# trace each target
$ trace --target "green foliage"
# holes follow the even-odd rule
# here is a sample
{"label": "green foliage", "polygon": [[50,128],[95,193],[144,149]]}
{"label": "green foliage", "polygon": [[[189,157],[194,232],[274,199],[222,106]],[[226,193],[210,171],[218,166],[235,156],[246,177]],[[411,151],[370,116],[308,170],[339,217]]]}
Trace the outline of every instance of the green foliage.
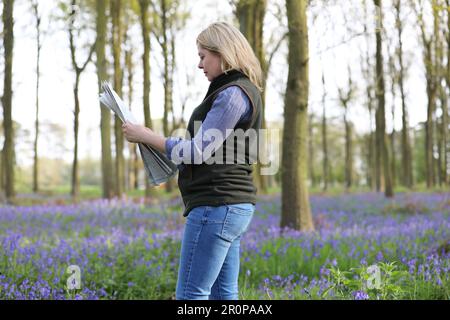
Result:
{"label": "green foliage", "polygon": [[323,298],[327,297],[332,290],[337,298],[352,299],[352,293],[359,291],[367,293],[369,299],[399,299],[406,293],[402,288],[402,284],[410,278],[408,272],[398,270],[394,262],[390,263],[380,263],[374,266],[380,270],[379,279],[375,279],[376,275],[370,272],[370,268],[366,266],[362,266],[355,268],[351,268],[350,271],[342,271],[338,268],[334,266],[330,268],[329,282],[333,284],[322,293]]}

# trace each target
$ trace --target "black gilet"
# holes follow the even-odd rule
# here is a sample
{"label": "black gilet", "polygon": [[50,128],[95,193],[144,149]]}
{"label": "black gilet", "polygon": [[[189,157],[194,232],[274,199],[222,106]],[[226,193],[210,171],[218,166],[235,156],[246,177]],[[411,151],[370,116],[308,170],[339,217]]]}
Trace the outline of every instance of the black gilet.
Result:
{"label": "black gilet", "polygon": [[[252,177],[252,165],[255,161],[255,157],[250,155],[250,143],[257,147],[259,139],[236,139],[232,133],[224,142],[221,147],[217,149],[213,156],[218,153],[223,155],[224,163],[217,163],[185,164],[178,177],[178,183],[185,207],[183,215],[187,216],[192,208],[199,206],[218,206],[227,204],[246,203],[256,203],[256,190]],[[219,92],[230,86],[239,86],[248,97],[252,108],[252,116],[250,121],[241,121],[233,128],[245,131],[250,128],[257,130],[261,128],[262,102],[259,90],[244,74],[236,70],[232,70],[219,76],[211,82],[207,93],[203,101],[193,112],[190,118],[187,129],[192,140],[199,128],[194,128],[194,120],[203,122]],[[233,156],[233,163],[226,162],[227,157]],[[245,161],[243,158],[242,147],[245,151]],[[234,141],[227,144],[228,139],[233,139]],[[239,152],[241,161],[237,161]],[[242,145],[245,140],[245,146]]]}

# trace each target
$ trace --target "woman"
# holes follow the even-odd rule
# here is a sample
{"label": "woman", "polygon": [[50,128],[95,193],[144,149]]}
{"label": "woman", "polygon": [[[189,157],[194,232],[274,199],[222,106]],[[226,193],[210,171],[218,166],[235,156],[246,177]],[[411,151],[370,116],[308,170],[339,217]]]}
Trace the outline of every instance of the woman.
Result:
{"label": "woman", "polygon": [[[178,183],[185,206],[184,215],[187,219],[182,242],[176,294],[176,299],[238,299],[239,253],[241,236],[247,229],[254,213],[256,198],[256,189],[253,184],[250,145],[256,142],[248,137],[237,140],[232,129],[253,130],[257,131],[261,125],[262,103],[260,98],[262,75],[260,64],[248,42],[238,29],[227,23],[221,22],[212,24],[200,33],[197,39],[198,54],[200,59],[198,66],[211,83],[203,101],[193,112],[188,124],[186,139],[160,136],[148,128],[128,123],[123,125],[123,133],[129,142],[143,142],[167,154],[172,160],[179,159],[182,150],[184,162],[180,166]],[[211,155],[205,152],[213,141],[216,147]],[[215,160],[211,161],[213,155]]]}

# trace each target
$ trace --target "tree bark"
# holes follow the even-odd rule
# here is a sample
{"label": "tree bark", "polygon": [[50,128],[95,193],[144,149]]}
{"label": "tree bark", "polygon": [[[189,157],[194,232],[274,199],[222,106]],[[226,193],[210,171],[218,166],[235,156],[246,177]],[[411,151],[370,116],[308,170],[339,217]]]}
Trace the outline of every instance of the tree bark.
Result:
{"label": "tree bark", "polygon": [[344,115],[345,137],[345,186],[348,191],[353,183],[353,162],[352,131],[352,127],[351,123],[348,118],[348,112],[349,104],[352,98],[354,89],[352,80],[351,75],[351,70],[349,65],[348,68],[348,90],[345,94],[341,88],[338,89],[340,101],[344,109]]}
{"label": "tree bark", "polygon": [[[100,105],[101,115],[100,123],[101,135],[102,160],[101,164],[102,180],[102,192],[104,198],[112,198],[114,191],[113,170],[111,146],[111,112],[105,107]],[[106,38],[106,28],[107,24],[106,15],[106,0],[96,0],[96,11],[97,15],[96,20],[96,59],[96,63],[98,83],[99,93],[101,90],[101,82],[107,80],[107,62],[105,54]]]}
{"label": "tree bark", "polygon": [[13,24],[14,26],[13,14],[14,0],[3,0],[3,37],[4,59],[5,66],[4,69],[4,80],[2,101],[3,109],[3,119],[4,133],[5,137],[3,151],[3,168],[5,179],[5,195],[8,202],[15,196],[14,175],[14,159],[15,155],[14,146],[14,131],[12,117],[12,77],[13,55],[14,39]]}
{"label": "tree bark", "polygon": [[74,43],[74,33],[76,13],[76,8],[79,8],[76,0],[72,0],[69,15],[69,41],[71,57],[71,62],[75,73],[74,96],[74,155],[72,169],[72,173],[71,194],[74,199],[78,199],[80,187],[79,183],[78,160],[78,143],[79,121],[80,104],[79,101],[79,87],[80,77],[89,62],[91,61],[93,53],[95,49],[95,42],[91,47],[87,58],[81,67],[78,65],[76,59],[76,47]]}
{"label": "tree bark", "polygon": [[[367,2],[363,0],[364,10],[364,30],[366,46],[365,57],[362,61],[362,65],[361,68],[365,79],[367,79],[366,93],[367,101],[367,106],[369,114],[369,126],[370,130],[368,138],[367,167],[367,174],[366,172],[368,186],[373,190],[379,191],[381,186],[381,181],[377,165],[378,165],[377,156],[377,148],[376,144],[377,140],[376,129],[376,125],[374,130],[373,118],[374,120],[373,104],[375,99],[373,95],[374,85],[371,79],[373,79],[373,66],[370,61],[368,29],[367,23],[368,19],[367,8]],[[365,65],[363,64],[365,59]],[[377,122],[376,118],[374,122]]]}
{"label": "tree bark", "polygon": [[80,188],[79,180],[78,159],[78,144],[79,122],[79,114],[80,110],[79,95],[79,87],[80,73],[76,72],[76,79],[74,89],[74,99],[75,103],[74,118],[74,134],[75,140],[73,157],[72,175],[72,179],[71,194],[74,199],[78,199]]}
{"label": "tree bark", "polygon": [[[449,120],[448,118],[449,114],[448,105],[446,102],[443,106],[442,130],[443,142],[444,166],[443,170],[444,180],[446,184],[450,184],[450,180],[448,176],[448,170],[450,170],[450,162],[448,159],[448,155],[450,151],[448,145],[449,145],[448,136],[448,131]],[[447,88],[450,89],[450,11],[447,9],[447,32],[446,36],[447,46],[447,61],[446,80]],[[450,0],[446,0],[447,8],[450,8]]]}
{"label": "tree bark", "polygon": [[40,28],[41,18],[37,1],[35,0],[32,4],[33,13],[36,20],[35,26],[37,35],[36,36],[36,92],[35,103],[36,107],[35,120],[35,134],[33,146],[34,153],[33,172],[33,192],[36,193],[39,191],[39,184],[38,173],[39,169],[38,156],[38,148],[39,126],[39,95],[40,73],[40,63],[41,41],[41,30]]}
{"label": "tree bark", "polygon": [[345,108],[344,120],[345,128],[345,142],[346,140],[345,147],[345,171],[346,189],[348,190],[352,187],[353,183],[353,158],[352,127],[351,123],[348,119],[348,105]]}
{"label": "tree bark", "polygon": [[[395,129],[395,108],[396,94],[397,74],[394,63],[395,58],[393,53],[388,59],[388,67],[390,75],[391,81],[392,106],[391,105],[392,125],[392,131],[389,135],[390,149],[389,151],[391,156],[390,159],[390,169],[392,180],[392,185],[394,189],[396,182],[397,172],[396,168],[395,143],[395,138],[396,134]],[[388,43],[388,52],[390,53],[389,47]]]}
{"label": "tree bark", "polygon": [[[443,63],[443,59],[440,24],[440,11],[444,11],[441,8],[442,3],[438,0],[433,0],[432,5],[434,28],[433,38],[434,46],[434,63],[436,91],[436,102],[439,98],[441,109],[442,111],[442,105],[447,98],[441,99],[442,95],[442,86],[443,74],[442,69]],[[435,124],[436,136],[437,160],[434,156],[432,157],[434,165],[433,165],[435,180],[441,187],[442,183],[442,170],[443,166],[442,159],[442,139],[439,121],[436,117],[436,104],[434,107],[433,121]],[[434,152],[434,146],[433,148],[433,154]]]}
{"label": "tree bark", "polygon": [[[123,78],[121,68],[121,56],[122,34],[122,5],[121,0],[111,0],[112,31],[112,47],[114,70],[114,88],[118,95],[122,97],[122,82]],[[114,124],[116,155],[116,162],[115,160],[116,168],[115,191],[116,195],[120,197],[123,194],[125,185],[125,161],[123,153],[124,147],[124,138],[122,128],[121,129],[122,123],[119,117],[115,114],[114,119]]]}
{"label": "tree bark", "polygon": [[[149,128],[153,128],[150,110],[150,87],[151,85],[150,78],[150,28],[148,14],[149,0],[139,0],[140,12],[140,16],[144,50],[142,58],[143,60],[143,104],[144,118],[145,126]],[[145,191],[146,197],[151,196],[152,192],[149,186],[149,182],[147,178],[145,178],[146,192]]]}
{"label": "tree bark", "polygon": [[[416,12],[421,33],[421,37],[424,48],[423,53],[424,51],[423,59],[426,72],[425,76],[426,78],[426,89],[428,101],[427,102],[427,119],[425,125],[425,165],[426,183],[427,187],[431,187],[435,185],[433,150],[434,136],[433,134],[434,128],[433,116],[435,111],[436,91],[437,83],[436,85],[435,64],[433,57],[433,36],[428,36],[426,31],[425,22],[423,16],[423,1],[418,2],[419,8],[418,12],[415,4],[413,4],[413,8]],[[435,6],[435,0],[432,0],[432,6]]]}
{"label": "tree bark", "polygon": [[[138,175],[139,177],[138,168],[138,162],[139,160],[137,152],[137,143],[129,143],[130,157],[128,169],[129,183],[129,188],[137,190],[139,186]],[[132,53],[135,49],[131,46],[131,42],[127,41],[130,45],[125,53],[125,62],[127,73],[128,97],[128,105],[131,112],[131,107],[133,100],[134,88],[133,84],[133,80],[134,66],[132,58]]]}
{"label": "tree bark", "polygon": [[323,189],[325,192],[328,188],[329,173],[328,154],[328,147],[327,130],[326,107],[326,91],[324,75],[322,72],[322,85],[323,89],[322,104],[323,111],[322,118],[322,139],[323,161]]}
{"label": "tree bark", "polygon": [[398,83],[402,104],[402,130],[401,134],[402,146],[402,179],[403,185],[411,189],[413,185],[413,178],[412,155],[409,131],[409,118],[406,103],[406,99],[404,87],[404,80],[405,68],[403,60],[403,43],[402,39],[403,31],[403,24],[400,16],[401,10],[401,0],[397,0],[394,4],[396,19],[396,24],[399,41],[398,48],[398,54],[397,52],[399,67]]}
{"label": "tree bark", "polygon": [[307,6],[307,0],[286,0],[289,34],[289,50],[288,61],[289,69],[285,101],[285,105],[282,154],[282,208],[281,227],[289,227],[297,230],[310,231],[314,229],[309,200],[309,194],[307,186],[307,168],[308,160],[307,149],[308,119],[307,109],[308,105],[309,73],[309,52],[306,10]]}
{"label": "tree bark", "polygon": [[385,122],[385,90],[383,66],[382,44],[381,31],[383,27],[383,19],[381,5],[381,0],[374,0],[375,5],[378,9],[379,16],[377,18],[379,21],[379,26],[376,30],[376,89],[378,106],[377,110],[378,118],[378,145],[379,143],[380,160],[382,160],[385,188],[384,192],[386,197],[393,197],[392,179],[390,169],[389,152],[388,143],[386,135]]}
{"label": "tree bark", "polygon": [[[170,135],[169,118],[169,114],[172,110],[172,114],[173,116],[172,105],[172,92],[171,69],[171,64],[169,54],[173,52],[169,47],[171,47],[171,43],[168,38],[168,33],[170,26],[171,21],[169,21],[168,12],[170,8],[166,0],[160,0],[160,8],[161,10],[160,15],[162,31],[162,40],[160,44],[162,49],[164,64],[164,101],[163,124],[163,132],[166,137]],[[166,192],[171,193],[174,187],[172,178],[165,184]],[[173,63],[173,56],[172,61]]]}

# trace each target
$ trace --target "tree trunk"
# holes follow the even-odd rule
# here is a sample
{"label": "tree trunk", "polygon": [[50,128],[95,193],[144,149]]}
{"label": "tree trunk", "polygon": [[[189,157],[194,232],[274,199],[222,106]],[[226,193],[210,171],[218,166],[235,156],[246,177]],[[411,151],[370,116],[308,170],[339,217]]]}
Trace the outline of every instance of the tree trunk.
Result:
{"label": "tree trunk", "polygon": [[289,50],[288,61],[289,69],[285,101],[285,105],[282,154],[282,210],[281,227],[289,227],[297,230],[310,231],[314,230],[313,221],[309,201],[309,194],[307,186],[307,166],[308,160],[307,149],[308,119],[307,109],[308,105],[309,73],[309,51],[306,9],[307,5],[307,0],[286,0],[289,34]]}
{"label": "tree trunk", "polygon": [[[118,95],[122,97],[122,83],[121,58],[122,32],[122,13],[121,15],[122,7],[121,0],[112,0],[111,3],[112,29],[112,48],[114,68],[114,88]],[[122,128],[121,129],[122,123],[119,117],[115,114],[114,119],[115,145],[116,149],[116,180],[115,191],[116,195],[120,197],[123,194],[125,185],[125,161],[123,153],[124,147],[124,138]]]}
{"label": "tree trunk", "polygon": [[[138,181],[138,161],[139,161],[137,153],[137,143],[129,143],[130,157],[128,169],[129,183],[128,185],[130,189],[133,189],[137,190],[139,186]],[[134,49],[131,45],[131,42],[128,42],[130,46],[125,53],[125,60],[126,68],[128,75],[127,79],[128,89],[128,105],[131,112],[131,107],[133,100],[134,87],[133,86],[133,81],[134,65],[132,59],[132,53]]]}
{"label": "tree trunk", "polygon": [[[374,126],[373,122],[374,116],[373,109],[373,104],[375,99],[373,96],[374,85],[372,81],[373,77],[373,71],[374,69],[370,61],[370,53],[369,51],[370,45],[369,41],[371,40],[369,36],[368,20],[369,20],[368,14],[367,1],[363,0],[364,12],[364,29],[366,49],[364,59],[361,60],[361,69],[367,84],[366,88],[367,106],[369,114],[369,129],[367,148],[368,146],[367,155],[367,170],[366,174],[367,178],[367,185],[373,190],[379,190],[378,187],[380,180],[377,174],[377,163],[376,159],[377,155],[376,140],[377,142],[376,133],[376,125],[374,131]],[[377,122],[376,118],[374,122]]]}
{"label": "tree trunk", "polygon": [[353,171],[352,136],[352,132],[351,123],[348,119],[348,107],[353,95],[353,84],[351,76],[351,69],[348,65],[348,90],[345,94],[342,88],[338,88],[339,98],[342,105],[344,109],[344,115],[345,137],[345,187],[347,191],[351,188],[353,181]]}
{"label": "tree trunk", "polygon": [[385,187],[384,193],[386,197],[393,197],[392,179],[390,169],[389,152],[388,143],[386,135],[385,122],[385,90],[383,66],[382,44],[381,33],[383,23],[382,14],[381,0],[374,0],[375,5],[378,9],[379,28],[376,28],[376,80],[377,78],[376,88],[378,107],[377,111],[379,128],[377,128],[379,133],[378,138],[379,152],[381,152],[380,161],[382,158]]}
{"label": "tree trunk", "polygon": [[[172,103],[172,99],[171,64],[169,55],[169,51],[171,52],[173,51],[168,49],[171,45],[168,38],[169,25],[168,16],[168,9],[169,11],[167,0],[160,0],[161,12],[162,39],[161,46],[163,55],[164,65],[164,101],[163,124],[163,132],[166,137],[170,135],[169,120],[169,114],[171,111]],[[170,179],[165,185],[166,192],[169,193],[173,191],[173,179]]]}
{"label": "tree trunk", "polygon": [[344,117],[345,131],[345,173],[346,189],[348,190],[352,187],[353,181],[353,169],[352,138],[352,129],[350,121],[349,122],[348,117],[347,110],[348,112],[348,107],[346,104],[345,109]]}
{"label": "tree trunk", "polygon": [[[385,185],[384,164],[383,158],[385,135],[385,131],[382,131],[383,125],[382,121],[385,117],[384,110],[384,88],[382,51],[381,30],[377,28],[376,31],[376,64],[375,83],[376,97],[378,105],[375,111],[375,167],[376,191],[379,192],[383,189],[386,189]],[[380,9],[375,13],[380,16],[375,17],[380,25],[381,22],[381,7],[380,5],[381,1],[374,0],[375,7]]]}
{"label": "tree trunk", "polygon": [[396,16],[396,24],[399,41],[398,52],[399,74],[398,83],[402,104],[402,130],[401,134],[402,144],[402,172],[403,180],[402,178],[403,185],[412,189],[413,183],[412,155],[409,132],[409,122],[408,111],[406,105],[406,99],[404,87],[404,79],[405,69],[403,61],[403,43],[402,39],[403,29],[403,25],[400,17],[401,7],[401,1],[397,0],[394,4]]}
{"label": "tree trunk", "polygon": [[4,156],[3,158],[4,162],[3,168],[5,177],[5,196],[9,202],[15,195],[14,180],[14,136],[12,116],[12,76],[13,54],[14,39],[13,26],[13,14],[14,0],[3,0],[3,37],[4,59],[5,66],[4,69],[4,80],[2,101],[3,109],[3,119],[4,133],[5,137],[3,150]]}
{"label": "tree trunk", "polygon": [[[378,106],[375,111],[375,127],[376,125],[375,132],[375,171],[376,187],[376,191],[379,192],[385,188],[385,184],[383,170],[382,156],[383,148],[383,136],[381,130],[381,126],[380,111]],[[377,92],[377,99],[379,94]]]}
{"label": "tree trunk", "polygon": [[169,90],[170,88],[169,99],[170,111],[172,114],[172,130],[174,130],[178,128],[174,110],[173,105],[173,98],[174,80],[176,64],[176,56],[175,37],[175,33],[173,32],[172,31],[170,45],[171,55],[171,59],[169,71]]}
{"label": "tree trunk", "polygon": [[[391,111],[392,119],[392,131],[389,136],[390,144],[390,149],[389,151],[392,156],[390,159],[390,167],[392,178],[392,185],[394,189],[396,182],[396,172],[395,139],[395,134],[396,136],[395,127],[395,111],[396,91],[395,89],[397,81],[397,77],[394,62],[394,55],[390,55],[388,64],[389,66],[389,71],[391,78],[391,83],[392,105]],[[389,47],[387,52],[390,52]]]}
{"label": "tree trunk", "polygon": [[[148,14],[149,0],[139,0],[141,24],[144,48],[143,57],[143,101],[144,121],[146,127],[153,128],[152,123],[150,109],[150,84],[151,86],[150,77],[150,28]],[[152,194],[148,179],[146,176],[145,180],[146,188],[146,197],[152,196],[150,195]]]}
{"label": "tree trunk", "polygon": [[324,74],[322,72],[322,84],[323,88],[322,105],[323,109],[322,120],[322,138],[323,160],[323,189],[325,192],[328,188],[329,171],[328,158],[327,134],[326,108],[326,94]]}
{"label": "tree trunk", "polygon": [[[106,107],[102,106],[100,107],[101,113],[101,118],[100,122],[101,134],[102,161],[101,165],[103,198],[112,198],[114,191],[113,170],[111,146],[111,113]],[[96,6],[97,10],[96,25],[97,38],[96,43],[96,62],[98,83],[99,93],[101,90],[101,82],[107,80],[107,62],[105,54],[106,38],[106,28],[107,24],[106,15],[106,0],[96,0]]]}
{"label": "tree trunk", "polygon": [[447,184],[446,177],[446,159],[445,152],[446,140],[445,136],[446,134],[445,125],[447,125],[444,115],[447,113],[447,98],[445,86],[441,85],[445,79],[443,46],[443,42],[441,38],[441,29],[445,29],[443,25],[440,22],[440,16],[439,11],[444,12],[449,10],[442,10],[443,6],[443,2],[439,1],[439,3],[434,3],[433,11],[434,19],[435,52],[436,60],[435,64],[436,72],[437,93],[439,97],[442,114],[439,119],[437,119],[436,127],[438,139],[437,144],[438,150],[437,148],[438,155],[437,164],[438,170],[437,175],[440,186]]}
{"label": "tree trunk", "polygon": [[[448,176],[448,173],[450,169],[450,162],[448,159],[448,155],[450,152],[448,145],[449,145],[448,136],[448,128],[449,122],[448,118],[449,112],[447,102],[443,106],[442,130],[443,142],[444,166],[443,170],[444,180],[446,184],[450,184],[450,180]],[[447,44],[447,63],[446,78],[447,88],[450,89],[450,11],[447,9],[447,38],[446,36]],[[447,8],[450,8],[450,0],[446,0]]]}
{"label": "tree trunk", "polygon": [[[436,78],[434,57],[433,52],[433,35],[428,36],[426,31],[425,22],[423,18],[423,2],[419,2],[419,7],[420,11],[417,12],[417,8],[414,4],[413,7],[416,12],[421,33],[421,37],[424,48],[423,52],[424,56],[423,56],[426,74],[425,73],[426,81],[426,89],[428,101],[427,104],[427,119],[425,125],[425,170],[427,187],[433,187],[435,182],[433,152],[434,134],[433,136],[434,128],[433,117],[435,109],[436,89],[437,84],[435,82]],[[432,0],[432,8],[436,5],[435,0]],[[436,22],[436,17],[433,9],[433,13]]]}
{"label": "tree trunk", "polygon": [[39,187],[38,172],[39,167],[38,158],[38,148],[39,126],[39,95],[40,73],[40,62],[41,40],[41,32],[40,28],[41,18],[39,13],[38,2],[34,1],[32,5],[36,22],[36,30],[37,34],[36,39],[36,93],[35,103],[36,105],[35,124],[35,137],[33,147],[34,151],[33,174],[33,192],[36,193],[39,191]]}
{"label": "tree trunk", "polygon": [[[441,68],[443,64],[442,57],[442,46],[440,34],[440,17],[439,13],[441,4],[439,0],[432,0],[433,17],[434,25],[433,41],[434,43],[434,63],[433,65],[435,73],[434,72],[435,78],[436,100],[440,99],[441,87],[442,87],[441,83],[443,79],[442,74],[442,70]],[[437,143],[437,150],[438,158],[432,157],[433,165],[434,184],[439,183],[440,186],[442,182],[441,179],[442,160],[439,143],[442,140],[440,136],[439,128],[440,126],[436,118],[436,105],[435,103],[433,114],[433,129],[437,132],[433,132],[433,136],[436,135],[437,141],[432,140],[433,142],[432,151],[434,155],[435,150],[434,147],[436,141]]]}
{"label": "tree trunk", "polygon": [[74,30],[75,26],[76,10],[79,9],[76,0],[72,0],[71,4],[71,8],[69,14],[69,39],[71,58],[72,66],[76,76],[75,78],[74,91],[74,155],[72,171],[72,185],[71,194],[74,199],[77,199],[79,192],[79,184],[78,161],[78,140],[79,118],[80,107],[79,98],[79,87],[80,77],[82,73],[85,69],[88,63],[91,61],[92,55],[95,49],[95,42],[91,47],[88,56],[86,60],[82,66],[78,66],[76,59],[76,47],[74,43]]}
{"label": "tree trunk", "polygon": [[[434,129],[433,116],[435,107],[436,93],[434,81],[434,77],[432,67],[427,67],[427,83],[426,87],[428,100],[427,107],[427,119],[425,125],[425,132],[426,136],[425,141],[425,149],[426,171],[426,184],[428,188],[435,185],[435,180],[433,160],[433,153]],[[431,52],[431,43],[427,47],[425,55],[426,64],[428,65],[432,63]]]}
{"label": "tree trunk", "polygon": [[71,194],[74,200],[78,199],[79,195],[80,185],[79,181],[78,158],[78,144],[79,122],[79,114],[80,110],[79,97],[79,87],[80,73],[76,72],[76,79],[74,89],[74,99],[75,103],[74,118],[74,148],[72,172],[72,177]]}
{"label": "tree trunk", "polygon": [[[371,98],[368,102],[370,128],[371,128],[369,135],[370,135],[369,140],[369,156],[370,154],[369,168],[370,180],[369,184],[372,190],[380,191],[381,181],[379,173],[379,168],[377,171],[377,163],[376,159],[377,155],[377,136],[376,125],[377,121],[376,119],[377,115],[373,111],[373,106],[371,88],[368,88],[367,91],[368,98]],[[375,130],[373,130],[374,126],[374,119],[375,121]]]}

